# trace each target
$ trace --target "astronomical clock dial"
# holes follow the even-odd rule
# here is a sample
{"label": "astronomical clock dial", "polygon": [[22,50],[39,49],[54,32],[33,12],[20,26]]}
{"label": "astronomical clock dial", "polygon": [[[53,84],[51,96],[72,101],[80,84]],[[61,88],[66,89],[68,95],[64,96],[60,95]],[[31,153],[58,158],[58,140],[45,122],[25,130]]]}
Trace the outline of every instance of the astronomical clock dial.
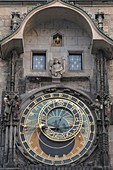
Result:
{"label": "astronomical clock dial", "polygon": [[72,138],[79,133],[80,130],[82,125],[82,117],[80,112],[80,108],[76,105],[76,108],[74,104],[74,103],[65,99],[53,99],[46,101],[47,102],[43,107],[40,112],[38,120],[38,125],[41,126],[40,128],[43,134],[48,138],[54,141],[64,141],[68,140]]}
{"label": "astronomical clock dial", "polygon": [[36,160],[45,164],[54,165],[62,165],[69,164],[75,162],[84,156],[90,148],[94,139],[95,135],[95,125],[93,116],[89,108],[82,101],[75,97],[68,94],[62,93],[49,93],[51,94],[46,94],[38,97],[33,100],[26,108],[22,113],[20,122],[19,127],[19,134],[21,142],[27,152],[30,156]]}

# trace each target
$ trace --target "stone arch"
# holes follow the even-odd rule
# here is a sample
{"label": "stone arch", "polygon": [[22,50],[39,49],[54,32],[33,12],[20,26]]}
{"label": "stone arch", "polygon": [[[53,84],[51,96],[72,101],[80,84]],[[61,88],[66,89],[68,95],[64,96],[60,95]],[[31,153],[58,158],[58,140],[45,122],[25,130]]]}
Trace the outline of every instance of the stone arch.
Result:
{"label": "stone arch", "polygon": [[30,29],[36,25],[38,23],[48,21],[49,19],[53,19],[54,20],[58,18],[66,20],[64,19],[66,19],[75,23],[79,25],[80,27],[85,29],[89,35],[89,36],[93,38],[95,35],[96,34],[94,28],[92,27],[95,27],[94,24],[91,19],[84,11],[79,8],[78,7],[69,5],[61,1],[54,1],[41,7],[38,7],[32,11],[28,14],[23,22],[21,27],[21,31],[23,35],[21,36],[23,36],[26,29]]}
{"label": "stone arch", "polygon": [[[24,46],[23,48],[24,43],[23,40],[24,34],[27,29],[31,29],[35,25],[38,23],[46,21],[51,18],[54,19],[59,18],[68,19],[68,20],[78,24],[82,29],[83,27],[85,31],[86,30],[92,41],[91,42],[91,47],[92,53],[94,53],[99,49],[105,49],[106,47],[106,50],[111,52],[111,49],[113,45],[113,40],[106,36],[103,32],[98,29],[91,18],[83,9],[78,6],[70,5],[68,2],[68,4],[60,0],[55,0],[53,1],[48,3],[44,5],[36,6],[26,14],[26,15],[18,29],[17,29],[12,33],[1,40],[1,49],[3,54],[4,52],[4,58],[8,55],[12,48],[12,45],[16,50],[17,48],[18,53],[22,53],[24,50]],[[6,51],[7,49],[7,53]]]}

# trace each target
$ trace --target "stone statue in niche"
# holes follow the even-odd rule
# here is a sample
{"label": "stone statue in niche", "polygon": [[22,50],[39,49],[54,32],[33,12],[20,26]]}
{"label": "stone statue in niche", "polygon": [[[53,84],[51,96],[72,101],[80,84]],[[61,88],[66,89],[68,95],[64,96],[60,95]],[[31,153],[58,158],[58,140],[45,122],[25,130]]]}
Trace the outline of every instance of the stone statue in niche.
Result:
{"label": "stone statue in niche", "polygon": [[8,95],[7,94],[4,98],[5,107],[4,112],[4,120],[8,121],[9,120],[9,116],[11,112],[11,106],[10,99]]}
{"label": "stone statue in niche", "polygon": [[20,103],[19,96],[15,95],[12,106],[13,119],[16,120],[20,119],[19,118],[20,108]]}
{"label": "stone statue in niche", "polygon": [[100,113],[100,107],[101,107],[99,102],[98,99],[95,99],[94,106],[95,111],[97,119],[100,119],[101,118]]}
{"label": "stone statue in niche", "polygon": [[64,72],[65,70],[65,66],[64,59],[53,58],[55,59],[51,60],[50,59],[49,65],[49,69],[51,73],[52,76],[55,77],[60,78]]}
{"label": "stone statue in niche", "polygon": [[101,109],[100,96],[101,95],[97,95],[95,100],[92,104],[92,108],[93,106],[95,111],[96,117],[99,121],[101,118],[101,112],[100,111]]}
{"label": "stone statue in niche", "polygon": [[4,102],[5,106],[4,111],[4,119],[5,121],[9,121],[10,115],[12,114],[13,115],[13,119],[16,120],[18,120],[20,111],[20,104],[19,97],[17,95],[11,96],[11,94],[7,95],[4,97]]}
{"label": "stone statue in niche", "polygon": [[11,30],[15,30],[20,23],[20,16],[19,12],[15,11],[16,12],[12,12],[11,16],[12,14],[11,25]]}
{"label": "stone statue in niche", "polygon": [[105,99],[104,103],[105,109],[105,119],[109,118],[107,119],[109,119],[111,115],[110,116],[111,112],[112,103],[110,97],[111,96],[106,96]]}

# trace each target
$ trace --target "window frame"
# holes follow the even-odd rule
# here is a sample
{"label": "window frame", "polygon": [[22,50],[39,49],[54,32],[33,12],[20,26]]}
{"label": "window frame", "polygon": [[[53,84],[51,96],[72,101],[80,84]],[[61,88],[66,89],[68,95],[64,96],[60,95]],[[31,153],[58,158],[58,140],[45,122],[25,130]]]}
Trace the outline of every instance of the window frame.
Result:
{"label": "window frame", "polygon": [[[46,71],[47,67],[46,63],[47,59],[47,56],[46,51],[36,51],[38,50],[34,51],[34,49],[31,53],[31,70],[33,71],[37,71],[42,72]],[[43,55],[44,53],[45,59],[44,69],[40,69],[36,68],[38,69],[33,69],[33,58],[35,55],[33,54],[40,55],[38,54],[42,55],[41,54]]]}
{"label": "window frame", "polygon": [[[67,65],[68,71],[73,72],[78,72],[81,71],[79,72],[83,71],[83,53],[80,51],[69,51],[68,54],[67,61]],[[72,55],[77,55],[75,56],[80,55],[81,57],[81,69],[75,70],[71,70],[69,66],[69,56],[71,56]]]}

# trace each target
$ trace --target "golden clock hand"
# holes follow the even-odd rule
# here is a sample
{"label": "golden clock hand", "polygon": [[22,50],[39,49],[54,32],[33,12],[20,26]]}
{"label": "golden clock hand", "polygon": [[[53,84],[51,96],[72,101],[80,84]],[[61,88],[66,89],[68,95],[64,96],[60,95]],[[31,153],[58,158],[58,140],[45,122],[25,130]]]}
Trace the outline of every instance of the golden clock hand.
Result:
{"label": "golden clock hand", "polygon": [[24,129],[29,131],[30,130],[36,129],[40,129],[42,125],[41,123],[41,125],[37,124],[33,125],[27,125],[25,124],[23,125]]}
{"label": "golden clock hand", "polygon": [[56,127],[54,126],[50,126],[43,124],[41,124],[40,127],[40,129],[45,129],[49,128],[52,129],[56,129]]}
{"label": "golden clock hand", "polygon": [[22,126],[24,126],[24,128],[32,127],[36,127],[37,126],[27,125],[26,124]]}
{"label": "golden clock hand", "polygon": [[31,126],[23,125],[24,129],[27,130],[35,129],[37,127],[35,126]]}
{"label": "golden clock hand", "polygon": [[[57,125],[58,125],[58,128],[61,121],[62,117],[63,118],[65,114],[65,111],[60,118]],[[66,109],[65,108],[65,110],[66,110]]]}
{"label": "golden clock hand", "polygon": [[44,124],[39,124],[39,128],[42,129],[46,129],[48,127]]}
{"label": "golden clock hand", "polygon": [[56,128],[55,126],[49,126],[47,127],[53,130],[57,129]]}

